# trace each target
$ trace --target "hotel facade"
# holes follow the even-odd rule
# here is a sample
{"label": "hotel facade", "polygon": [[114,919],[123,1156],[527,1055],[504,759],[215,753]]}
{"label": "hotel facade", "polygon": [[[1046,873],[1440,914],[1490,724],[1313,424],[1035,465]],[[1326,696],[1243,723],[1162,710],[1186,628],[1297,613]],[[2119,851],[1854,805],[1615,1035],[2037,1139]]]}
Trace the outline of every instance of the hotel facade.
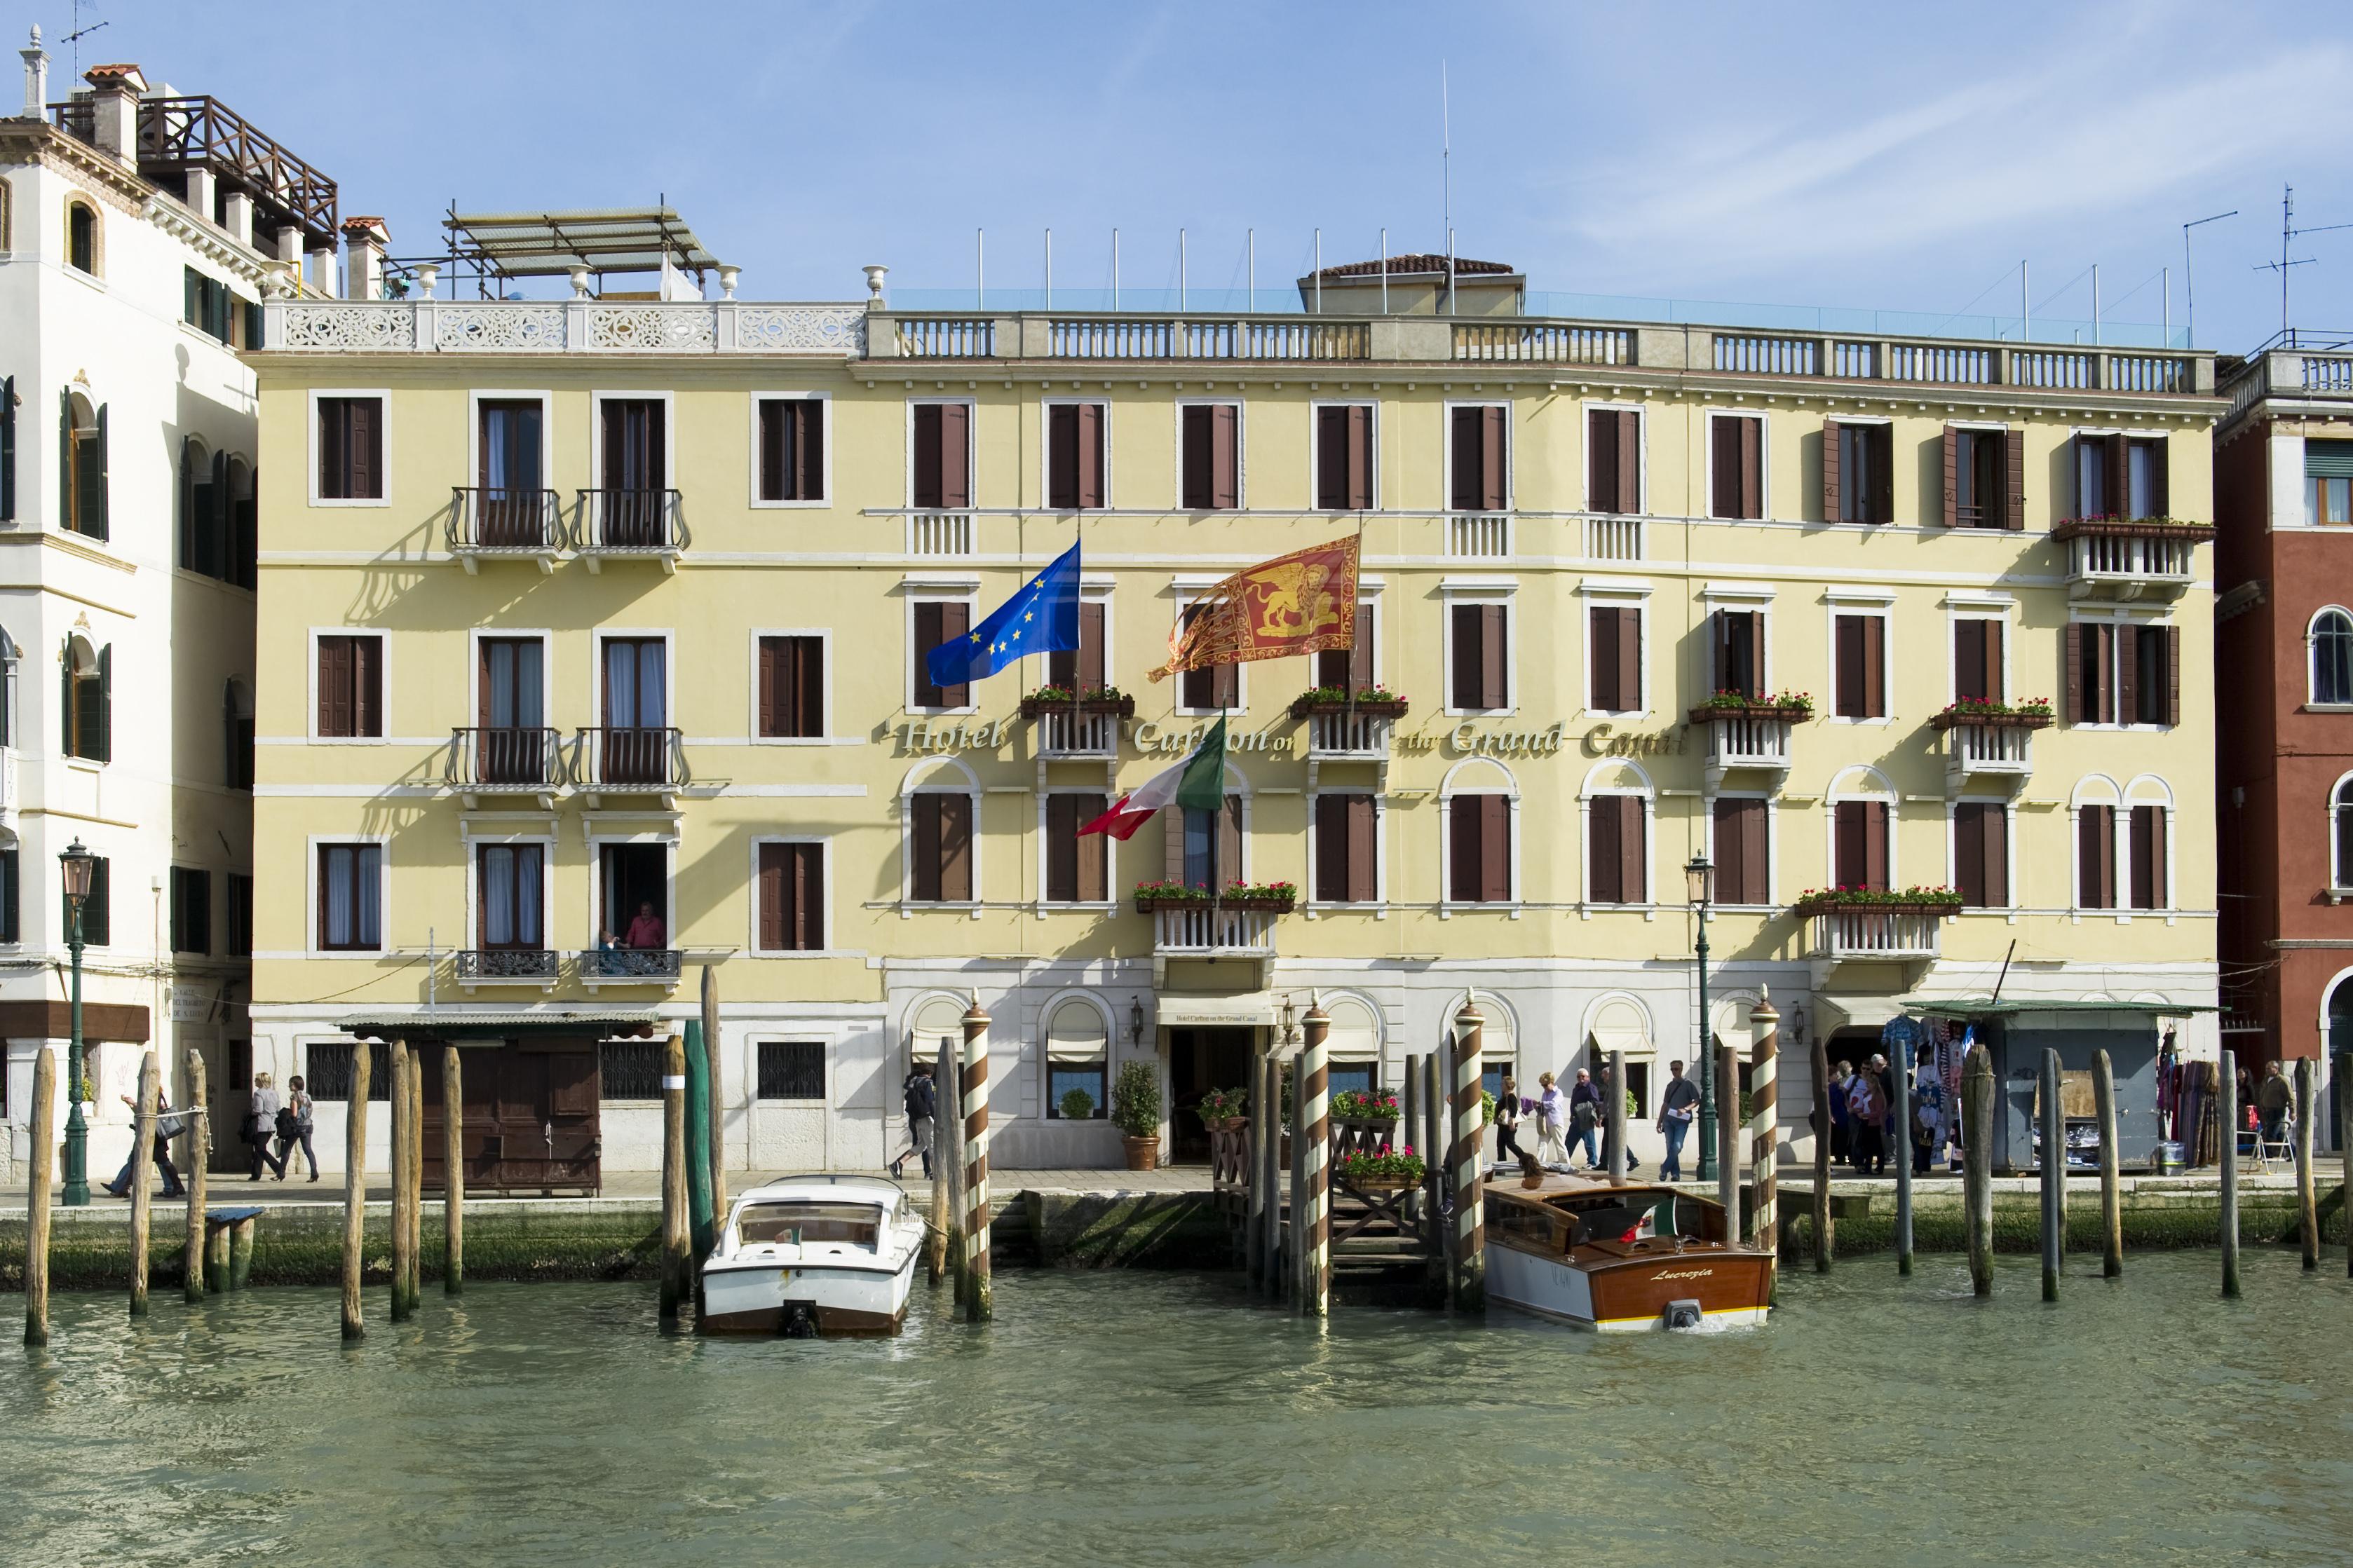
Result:
{"label": "hotel facade", "polygon": [[[841,305],[608,299],[276,300],[256,365],[261,406],[255,1059],[338,1093],[357,1037],[461,1038],[500,1108],[481,1157],[491,1183],[569,1184],[659,1163],[658,1068],[647,1041],[695,1014],[701,968],[716,972],[727,1154],[738,1167],[877,1167],[903,1150],[899,1086],[976,998],[990,1016],[995,1163],[1015,1168],[1116,1165],[1122,1151],[1100,1109],[1123,1062],[1148,1062],[1166,1089],[1167,1153],[1198,1152],[1198,1094],[1239,1084],[1313,994],[1333,1016],[1336,1085],[1391,1084],[1471,995],[1487,1017],[1486,1050],[1524,1085],[1623,1049],[1645,1130],[1669,1068],[1706,1034],[1745,1043],[1748,1008],[1767,990],[1785,1020],[1784,1118],[1802,1123],[1810,1037],[1853,1058],[1908,1005],[1975,1018],[2005,1052],[2004,1163],[2024,1164],[2031,1059],[2114,1048],[2138,1159],[2159,1048],[2211,1055],[2216,994],[2210,548],[2214,362],[2196,353],[1531,318],[1509,268],[1404,257],[1304,279],[1293,314],[894,311],[883,295]],[[1229,573],[1306,543],[1356,536],[1364,550],[1355,650],[1148,680],[1191,604]],[[923,653],[966,630],[1076,539],[1084,545],[1083,648],[955,689],[928,684]],[[1224,825],[1173,813],[1121,844],[1075,831],[1223,718],[1233,738]],[[1700,1016],[1685,864],[1713,864],[1707,1017]],[[1214,910],[1170,888],[1249,886]],[[338,1105],[322,1102],[321,1152],[340,1148]]]}

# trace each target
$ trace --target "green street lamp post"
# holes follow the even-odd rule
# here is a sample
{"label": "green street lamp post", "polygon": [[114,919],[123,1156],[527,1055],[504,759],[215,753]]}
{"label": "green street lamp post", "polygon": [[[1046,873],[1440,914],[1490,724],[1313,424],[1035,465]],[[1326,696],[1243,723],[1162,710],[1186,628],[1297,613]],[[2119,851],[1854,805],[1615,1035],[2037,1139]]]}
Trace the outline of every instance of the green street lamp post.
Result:
{"label": "green street lamp post", "polygon": [[68,941],[71,957],[70,1047],[67,1089],[70,1103],[64,1136],[64,1206],[87,1206],[91,1200],[87,1168],[88,1128],[82,1110],[85,1065],[82,1000],[83,918],[97,858],[77,838],[59,855],[68,921]]}
{"label": "green street lamp post", "polygon": [[1697,1179],[1704,1183],[1715,1179],[1716,1108],[1715,1101],[1715,1073],[1709,1026],[1706,921],[1712,896],[1713,866],[1704,854],[1697,854],[1685,867],[1688,899],[1696,917],[1695,952],[1698,996],[1698,1043],[1694,1065],[1699,1087]]}

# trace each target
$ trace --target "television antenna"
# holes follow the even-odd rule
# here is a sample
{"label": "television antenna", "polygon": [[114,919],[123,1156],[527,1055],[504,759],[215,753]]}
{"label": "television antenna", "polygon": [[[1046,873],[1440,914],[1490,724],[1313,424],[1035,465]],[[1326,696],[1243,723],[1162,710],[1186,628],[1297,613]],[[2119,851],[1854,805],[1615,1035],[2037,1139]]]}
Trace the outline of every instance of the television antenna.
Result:
{"label": "television antenna", "polygon": [[2275,270],[2280,276],[2283,335],[2290,331],[2290,279],[2292,267],[2316,263],[2317,258],[2291,258],[2289,251],[2293,240],[2307,234],[2353,229],[2353,222],[2301,228],[2294,226],[2293,186],[2284,185],[2281,258],[2278,261],[2257,264],[2253,270]]}
{"label": "television antenna", "polygon": [[79,40],[110,25],[106,20],[99,20],[85,26],[81,23],[81,12],[86,0],[73,0],[72,16],[75,29],[68,34],[65,41],[72,46],[72,61],[75,79],[78,83],[81,79],[79,62]]}

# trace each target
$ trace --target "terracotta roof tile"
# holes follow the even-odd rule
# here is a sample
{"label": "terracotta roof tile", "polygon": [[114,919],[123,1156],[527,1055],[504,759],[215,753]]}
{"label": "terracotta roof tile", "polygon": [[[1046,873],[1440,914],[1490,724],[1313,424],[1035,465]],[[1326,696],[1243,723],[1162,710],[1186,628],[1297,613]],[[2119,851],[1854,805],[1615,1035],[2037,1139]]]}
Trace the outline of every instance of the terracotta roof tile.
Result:
{"label": "terracotta roof tile", "polygon": [[[1386,269],[1390,275],[1445,273],[1448,258],[1441,253],[1410,253],[1387,258]],[[1328,279],[1378,277],[1384,270],[1384,262],[1378,259],[1325,267],[1317,276]],[[1511,275],[1515,269],[1508,264],[1456,257],[1453,264],[1457,277],[1475,275]]]}

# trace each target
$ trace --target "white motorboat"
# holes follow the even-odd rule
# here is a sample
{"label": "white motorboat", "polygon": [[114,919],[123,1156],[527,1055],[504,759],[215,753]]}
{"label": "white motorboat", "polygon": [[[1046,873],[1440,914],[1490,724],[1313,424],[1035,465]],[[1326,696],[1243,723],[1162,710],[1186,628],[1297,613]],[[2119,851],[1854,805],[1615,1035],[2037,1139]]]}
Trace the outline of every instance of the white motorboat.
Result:
{"label": "white motorboat", "polygon": [[789,1337],[893,1335],[900,1331],[907,1308],[913,1270],[924,1239],[924,1219],[896,1184],[881,1178],[817,1174],[781,1179],[749,1190],[735,1200],[700,1279],[698,1324],[703,1331],[782,1335]]}

